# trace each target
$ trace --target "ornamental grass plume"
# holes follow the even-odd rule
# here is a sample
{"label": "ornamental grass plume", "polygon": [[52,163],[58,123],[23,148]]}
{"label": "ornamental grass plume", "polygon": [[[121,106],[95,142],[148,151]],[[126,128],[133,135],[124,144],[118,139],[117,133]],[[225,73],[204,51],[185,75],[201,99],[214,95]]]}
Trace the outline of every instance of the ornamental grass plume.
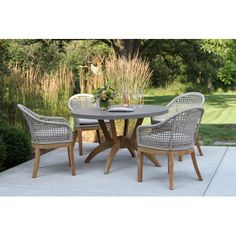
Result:
{"label": "ornamental grass plume", "polygon": [[143,90],[143,91],[147,88],[150,83],[150,79],[152,74],[152,72],[147,61],[142,59],[136,54],[132,59],[130,55],[127,59],[124,56],[120,57],[113,56],[106,60],[105,65],[103,71],[103,77],[104,83],[109,83],[111,87],[115,89],[116,97],[117,99],[122,97],[124,93],[128,91],[129,94],[137,94],[139,90]]}

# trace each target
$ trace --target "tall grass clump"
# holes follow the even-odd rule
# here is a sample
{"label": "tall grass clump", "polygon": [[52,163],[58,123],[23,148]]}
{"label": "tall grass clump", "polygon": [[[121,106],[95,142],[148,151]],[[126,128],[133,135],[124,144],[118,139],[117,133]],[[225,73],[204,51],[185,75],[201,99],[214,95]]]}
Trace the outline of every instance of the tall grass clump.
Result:
{"label": "tall grass clump", "polygon": [[152,72],[147,61],[143,60],[136,55],[132,58],[118,57],[114,56],[108,59],[105,64],[103,72],[103,79],[104,83],[110,83],[111,87],[115,89],[116,95],[117,98],[121,98],[126,90],[130,95],[135,94],[141,89],[144,90],[147,88],[150,83],[150,79],[152,74]]}
{"label": "tall grass clump", "polygon": [[65,65],[61,65],[58,69],[49,73],[43,72],[37,68],[29,66],[23,68],[17,65],[16,66],[11,67],[9,76],[5,78],[4,84],[5,88],[3,99],[3,106],[2,111],[7,115],[9,123],[16,126],[21,128],[26,129],[26,124],[21,113],[16,108],[17,103],[21,103],[38,113],[46,115],[56,115],[63,116],[69,118],[69,112],[67,108],[67,102],[73,91],[73,75],[70,69],[68,69]]}
{"label": "tall grass clump", "polygon": [[79,75],[80,80],[79,81],[80,92],[83,93],[91,93],[99,87],[100,87],[104,84],[104,80],[102,75],[103,71],[103,66],[99,63],[96,67],[96,73],[93,72],[91,68],[94,65],[88,66],[80,66],[78,67]]}
{"label": "tall grass clump", "polygon": [[104,64],[100,63],[97,66],[97,70],[96,74],[92,72],[91,68],[87,66],[79,66],[80,84],[80,92],[91,93],[98,88],[105,84],[109,83],[111,87],[115,89],[117,98],[122,96],[126,90],[130,94],[137,94],[139,89],[145,90],[150,83],[152,72],[147,61],[140,58],[137,55],[131,58],[131,57],[126,58],[125,56],[118,57],[114,55],[105,60]]}

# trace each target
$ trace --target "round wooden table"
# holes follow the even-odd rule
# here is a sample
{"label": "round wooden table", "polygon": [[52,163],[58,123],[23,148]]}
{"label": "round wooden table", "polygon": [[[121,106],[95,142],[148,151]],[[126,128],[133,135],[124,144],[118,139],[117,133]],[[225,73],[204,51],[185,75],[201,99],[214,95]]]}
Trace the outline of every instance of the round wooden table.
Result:
{"label": "round wooden table", "polygon": [[[105,141],[97,146],[88,156],[85,161],[85,164],[89,162],[99,153],[107,149],[111,148],[108,158],[106,162],[104,173],[108,174],[111,167],[112,162],[113,158],[119,149],[123,148],[127,148],[133,157],[136,157],[135,150],[137,150],[136,137],[136,130],[138,126],[142,124],[144,118],[149,117],[156,116],[164,114],[168,112],[168,108],[163,106],[155,105],[141,105],[134,107],[134,111],[130,112],[110,112],[106,110],[105,111],[95,107],[91,107],[78,109],[71,112],[71,115],[75,118],[97,119],[103,132],[105,139]],[[124,120],[124,128],[123,135],[119,136],[117,134],[115,124],[115,120],[120,120]],[[128,131],[129,119],[136,119],[136,123],[130,136],[128,136]],[[145,156],[157,166],[160,166],[159,162],[150,154],[146,153]],[[110,120],[110,134],[105,123],[104,120]]]}

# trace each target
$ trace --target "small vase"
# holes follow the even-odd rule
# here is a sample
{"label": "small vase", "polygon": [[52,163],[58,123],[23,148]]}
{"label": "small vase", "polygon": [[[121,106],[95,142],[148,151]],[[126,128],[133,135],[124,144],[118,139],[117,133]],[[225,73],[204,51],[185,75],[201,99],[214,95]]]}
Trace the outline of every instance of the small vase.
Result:
{"label": "small vase", "polygon": [[109,108],[110,106],[110,102],[108,101],[104,101],[100,100],[99,103],[99,105],[100,109],[105,110]]}
{"label": "small vase", "polygon": [[123,106],[125,107],[129,107],[130,105],[130,97],[128,93],[124,93],[123,98]]}

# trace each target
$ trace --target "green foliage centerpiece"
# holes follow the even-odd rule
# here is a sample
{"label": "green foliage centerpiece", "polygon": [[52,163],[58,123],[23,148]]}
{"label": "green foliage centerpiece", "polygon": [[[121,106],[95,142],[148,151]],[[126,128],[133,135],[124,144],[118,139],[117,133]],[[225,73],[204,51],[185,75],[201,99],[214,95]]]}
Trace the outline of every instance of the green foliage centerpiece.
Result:
{"label": "green foliage centerpiece", "polygon": [[108,109],[111,103],[111,102],[115,97],[115,92],[113,88],[112,89],[109,85],[105,85],[95,90],[93,94],[95,98],[95,100],[99,103],[99,107],[103,110],[104,110]]}

